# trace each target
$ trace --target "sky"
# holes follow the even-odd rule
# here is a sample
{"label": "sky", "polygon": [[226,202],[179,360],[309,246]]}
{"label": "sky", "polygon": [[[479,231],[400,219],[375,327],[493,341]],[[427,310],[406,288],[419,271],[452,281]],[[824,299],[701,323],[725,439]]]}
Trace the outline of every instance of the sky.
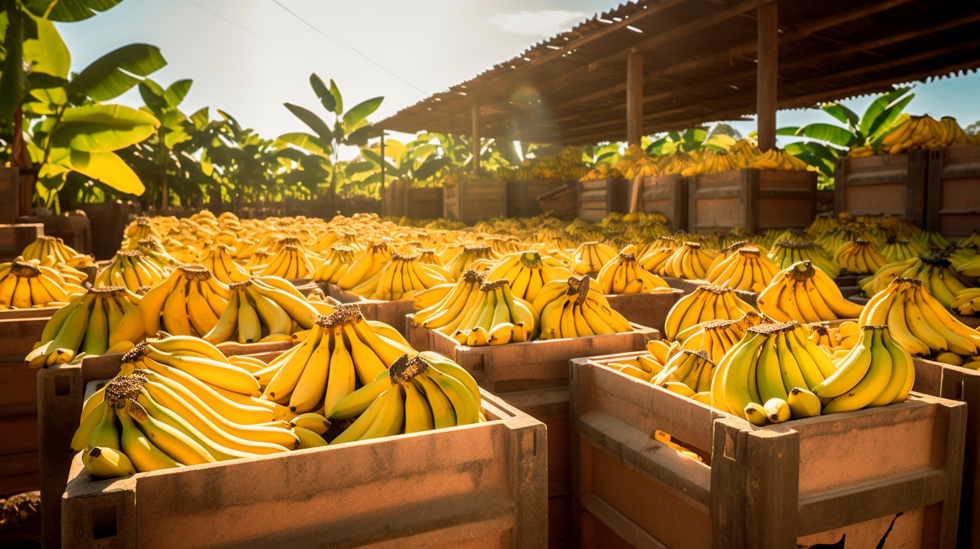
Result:
{"label": "sky", "polygon": [[[382,94],[386,100],[371,120],[379,120],[450,86],[466,80],[538,42],[614,6],[619,0],[379,0],[126,0],[119,5],[87,21],[58,25],[72,56],[73,72],[118,47],[138,41],[158,46],[170,64],[150,77],[165,86],[178,79],[191,78],[195,82],[181,107],[188,114],[204,106],[223,109],[268,139],[292,131],[306,131],[306,127],[282,106],[289,101],[323,112],[307,81],[311,73],[337,81],[347,107]],[[907,109],[914,114],[951,115],[964,126],[980,119],[980,74],[917,85],[916,97]],[[798,125],[831,119],[818,111],[780,111],[777,126]],[[135,88],[116,101],[133,107],[143,105]],[[862,112],[872,99],[861,98],[844,103]],[[751,121],[733,124],[744,134],[755,128]]]}

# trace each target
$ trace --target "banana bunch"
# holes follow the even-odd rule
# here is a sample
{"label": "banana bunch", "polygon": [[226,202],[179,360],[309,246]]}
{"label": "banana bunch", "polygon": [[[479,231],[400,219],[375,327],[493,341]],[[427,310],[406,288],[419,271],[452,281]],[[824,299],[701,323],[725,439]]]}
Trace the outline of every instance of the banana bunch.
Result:
{"label": "banana bunch", "polygon": [[671,288],[659,277],[640,267],[636,260],[636,246],[628,245],[612,260],[606,263],[598,273],[597,280],[605,295],[637,293],[670,292]]}
{"label": "banana bunch", "polygon": [[616,250],[606,244],[595,241],[589,241],[582,244],[575,249],[572,255],[572,268],[576,274],[596,274],[601,270],[603,266],[616,257]]}
{"label": "banana bunch", "polygon": [[374,276],[351,289],[351,293],[374,300],[394,301],[404,299],[412,299],[416,292],[449,282],[450,274],[442,267],[434,265],[419,263],[417,255],[405,256],[393,252],[390,262]]}
{"label": "banana bunch", "polygon": [[71,296],[83,294],[87,291],[80,286],[67,282],[58,271],[51,267],[40,265],[37,260],[24,261],[19,258],[11,262],[0,264],[0,309],[21,309],[52,306],[62,306],[68,303]]}
{"label": "banana bunch", "polygon": [[754,159],[748,166],[749,168],[778,170],[791,171],[805,171],[809,169],[809,165],[801,160],[783,150],[774,147]]}
{"label": "banana bunch", "polygon": [[697,160],[693,155],[678,151],[662,159],[664,163],[662,169],[662,174],[681,174],[686,170],[696,164]]}
{"label": "banana bunch", "polygon": [[828,215],[821,214],[823,215],[817,215],[814,220],[807,229],[807,232],[812,235],[821,234],[826,233],[840,226],[838,220]]}
{"label": "banana bunch", "polygon": [[430,265],[435,265],[440,267],[444,267],[440,257],[436,253],[435,249],[418,249],[418,261],[423,264]]}
{"label": "banana bunch", "polygon": [[44,326],[40,339],[25,359],[26,364],[33,368],[67,363],[84,355],[100,355],[112,352],[125,352],[132,348],[131,341],[121,345],[110,345],[110,335],[119,325],[126,312],[136,304],[140,298],[122,287],[99,287],[90,289],[84,294],[73,296],[68,304],[56,311]]}
{"label": "banana bunch", "polygon": [[446,285],[440,285],[416,294],[413,300],[413,307],[417,312],[414,316],[414,324],[439,331],[447,335],[452,335],[465,318],[480,296],[479,291],[487,275],[468,268],[454,285],[444,292]]}
{"label": "banana bunch", "polygon": [[446,269],[454,280],[458,280],[459,278],[466,269],[471,268],[478,270],[474,264],[481,260],[485,260],[489,261],[491,265],[496,263],[501,257],[489,245],[481,244],[483,245],[463,246],[461,250],[449,259],[443,258]]}
{"label": "banana bunch", "polygon": [[585,275],[571,277],[567,281],[557,280],[547,283],[532,303],[532,309],[540,322],[540,339],[550,339],[583,337],[633,331],[632,326],[621,314],[611,308],[598,283]]}
{"label": "banana bunch", "polygon": [[844,298],[839,288],[830,277],[815,267],[808,261],[801,261],[779,272],[768,287],[764,289],[757,299],[757,305],[762,313],[780,322],[788,322],[792,320],[803,323],[809,323],[859,317],[863,310],[862,306]]}
{"label": "banana bunch", "polygon": [[872,297],[882,291],[896,278],[914,278],[920,280],[928,293],[938,300],[947,309],[951,308],[956,294],[966,289],[972,281],[951,269],[951,263],[940,254],[924,254],[919,256],[887,265],[876,272],[873,276],[862,279],[859,283],[866,296]]}
{"label": "banana bunch", "polygon": [[125,238],[122,244],[122,249],[134,249],[139,240],[148,237],[154,237],[160,240],[161,236],[153,227],[149,218],[141,217],[133,221],[125,228],[124,233]]}
{"label": "banana bunch", "polygon": [[248,281],[252,276],[247,269],[233,260],[231,256],[231,252],[233,248],[224,244],[218,243],[210,247],[206,252],[200,262],[203,265],[208,269],[217,280],[225,284]]}
{"label": "banana bunch", "polygon": [[931,248],[935,248],[942,250],[949,248],[953,244],[938,231],[930,230],[923,230],[917,235],[916,242],[922,250],[928,250]]}
{"label": "banana bunch", "polygon": [[622,177],[622,174],[616,170],[608,162],[600,162],[591,170],[578,181],[590,181],[611,178],[618,178]]}
{"label": "banana bunch", "polygon": [[842,357],[857,344],[860,338],[860,329],[856,321],[847,321],[834,326],[825,322],[809,324],[810,334],[808,338],[822,348],[836,360]]}
{"label": "banana bunch", "polygon": [[848,157],[858,158],[862,157],[873,156],[875,152],[874,148],[870,146],[857,146],[850,149],[847,154]]}
{"label": "banana bunch", "polygon": [[36,259],[44,266],[53,267],[59,265],[67,265],[74,268],[94,266],[92,256],[79,253],[64,243],[62,239],[50,236],[41,236],[22,250],[21,256],[26,260]]}
{"label": "banana bunch", "polygon": [[962,130],[953,117],[944,117],[940,122],[929,116],[912,116],[902,123],[898,125],[881,140],[881,151],[892,154],[901,154],[913,150],[965,145],[970,144],[970,137]]}
{"label": "banana bunch", "polygon": [[699,330],[698,325],[711,320],[733,320],[740,319],[747,314],[755,311],[752,306],[742,300],[735,294],[733,289],[714,286],[698,286],[694,291],[677,301],[668,313],[665,322],[664,336],[669,341],[684,341]]}
{"label": "banana bunch", "polygon": [[[198,250],[191,245],[180,242],[173,238],[168,238],[160,242],[169,256],[173,258],[179,264],[196,262],[198,255]],[[137,248],[138,243],[153,237],[147,237],[137,241]]]}
{"label": "banana bunch", "polygon": [[893,263],[913,258],[924,252],[915,241],[910,241],[900,240],[896,238],[889,238],[879,251],[879,255],[884,259],[886,263]]}
{"label": "banana bunch", "polygon": [[754,246],[746,246],[738,249],[726,259],[719,262],[706,274],[706,280],[713,285],[741,290],[760,292],[764,290],[778,273],[778,267],[763,256],[760,249]]}
{"label": "banana bunch", "polygon": [[951,305],[952,311],[959,315],[968,316],[973,316],[980,315],[980,288],[968,288],[962,290],[957,293]]}
{"label": "banana bunch", "polygon": [[821,402],[812,389],[819,386],[838,370],[829,355],[807,338],[806,330],[795,321],[785,324],[763,324],[750,328],[744,338],[724,356],[718,365],[711,387],[711,402],[713,407],[731,413],[760,425],[821,415]]}
{"label": "banana bunch", "polygon": [[[680,246],[680,244],[676,238],[666,235],[662,235],[654,238],[648,242],[640,246],[637,256],[642,265],[643,261],[643,258],[649,254],[666,248],[672,250]],[[647,270],[653,271],[655,270],[647,268]]]}
{"label": "banana bunch", "polygon": [[175,335],[194,335],[201,337],[212,330],[227,306],[231,293],[227,286],[219,282],[203,265],[180,265],[167,277],[154,286],[141,297],[137,307],[129,308],[114,330],[110,331],[110,348],[124,341],[135,343],[162,330]]}
{"label": "banana bunch", "polygon": [[711,405],[711,395],[710,391],[711,381],[715,368],[715,364],[704,351],[682,350],[671,357],[664,366],[662,370],[651,379],[651,383],[707,405]]}
{"label": "banana bunch", "polygon": [[175,266],[183,262],[172,256],[160,242],[160,241],[153,237],[149,237],[138,240],[135,250],[143,254],[144,257],[156,263],[160,268],[169,272]]}
{"label": "banana bunch", "polygon": [[511,292],[513,296],[529,302],[535,298],[545,284],[553,280],[561,279],[566,280],[574,274],[568,268],[547,264],[538,251],[526,251],[524,252],[513,252],[504,256],[486,275],[486,282],[494,282],[498,280],[505,280],[509,283]]}
{"label": "banana bunch", "polygon": [[631,180],[637,177],[652,177],[660,174],[660,169],[654,158],[645,156],[637,159],[635,162],[631,164],[628,170],[624,172],[625,178]]}
{"label": "banana bunch", "polygon": [[[485,282],[479,287],[475,301],[471,307],[459,313],[463,318],[451,335],[460,345],[476,346],[497,345],[513,342],[524,342],[533,339],[537,325],[537,320],[530,303],[513,295],[506,279],[492,282]],[[435,329],[445,334],[446,327]]]}
{"label": "banana bunch", "polygon": [[[269,284],[269,278],[255,278],[255,279],[229,285],[230,297],[221,315],[213,319],[203,310],[205,304],[196,304],[200,311],[195,311],[188,299],[188,316],[193,320],[195,313],[199,319],[192,323],[197,334],[211,326],[201,337],[210,343],[218,344],[234,340],[241,344],[292,340],[292,334],[311,327],[311,323],[319,313],[318,309],[297,294]],[[318,307],[330,311],[332,306],[322,302]]]}
{"label": "banana bunch", "polygon": [[374,328],[364,320],[356,305],[337,308],[331,315],[318,317],[315,325],[295,347],[273,360],[268,367],[254,373],[255,377],[263,387],[263,398],[288,407],[290,413],[299,414],[317,411],[325,416],[345,397],[355,392],[357,386],[367,386],[382,375],[387,375],[388,367],[407,352],[412,352],[411,348],[375,332]]}
{"label": "banana bunch", "polygon": [[336,282],[337,286],[345,290],[349,290],[377,275],[391,259],[392,250],[389,244],[389,239],[385,238],[364,248],[347,270],[345,274]]}
{"label": "banana bunch", "polygon": [[713,261],[720,252],[702,247],[700,243],[688,241],[675,250],[666,261],[658,275],[691,280],[703,280],[707,275]]}
{"label": "banana bunch", "polygon": [[170,269],[161,267],[157,262],[151,260],[136,250],[118,250],[107,266],[102,269],[96,276],[94,280],[94,286],[122,286],[133,293],[143,286],[153,286],[162,280],[170,273]]}
{"label": "banana bunch", "polygon": [[[257,425],[255,417],[274,417],[271,410],[263,405],[246,406],[226,397],[190,372],[198,361],[209,361],[206,357],[195,355],[180,355],[151,351],[139,364],[150,363],[153,369],[140,370],[131,362],[123,363],[122,373],[86,401],[79,426],[72,440],[71,450],[83,452],[82,462],[94,478],[112,478],[146,472],[284,452],[301,446],[298,427],[290,429],[287,422],[277,421]],[[214,361],[209,367],[219,371],[221,362]],[[231,372],[235,366],[223,364]]]}
{"label": "banana bunch", "polygon": [[331,441],[331,445],[470,424],[485,421],[479,389],[471,375],[451,360],[432,352],[404,354],[375,380],[340,400],[328,415],[331,421],[356,418],[347,428]]}
{"label": "banana bunch", "polygon": [[768,256],[781,270],[787,268],[793,264],[805,260],[810,262],[833,279],[839,276],[840,269],[831,257],[820,245],[813,242],[791,242],[779,239],[773,246]]}
{"label": "banana bunch", "polygon": [[662,274],[667,261],[677,249],[676,247],[661,247],[661,248],[649,250],[641,255],[638,260],[638,264],[643,268],[648,271],[655,274]]}
{"label": "banana bunch", "polygon": [[884,260],[877,252],[873,243],[865,240],[857,240],[842,244],[837,250],[834,257],[834,261],[840,266],[843,271],[847,271],[854,274],[871,274],[876,272],[886,264]]}
{"label": "banana bunch", "polygon": [[751,310],[741,318],[732,320],[710,320],[697,325],[698,329],[684,340],[683,344],[678,347],[683,350],[696,351],[704,351],[712,362],[717,364],[728,351],[743,338],[749,327],[770,322],[770,320]]}
{"label": "banana bunch", "polygon": [[314,272],[314,268],[304,248],[296,245],[285,245],[272,257],[268,264],[258,269],[259,276],[272,276],[290,280],[311,277]]}
{"label": "banana bunch", "polygon": [[894,341],[887,326],[868,326],[861,327],[860,342],[837,363],[837,370],[812,389],[813,393],[825,402],[822,409],[822,414],[852,411],[868,407],[882,406],[905,401],[914,384],[915,370],[910,353]]}
{"label": "banana bunch", "polygon": [[976,278],[980,278],[980,255],[961,263],[956,269],[961,275]]}
{"label": "banana bunch", "polygon": [[886,325],[893,339],[914,356],[935,356],[936,360],[953,363],[980,354],[980,333],[964,325],[944,308],[943,304],[929,294],[922,281],[918,279],[897,277],[884,290],[871,298],[858,320],[861,327]]}
{"label": "banana bunch", "polygon": [[346,273],[355,260],[356,249],[346,246],[334,246],[324,252],[323,257],[323,262],[316,269],[313,274],[313,280],[317,282],[327,282],[331,284],[336,284]]}
{"label": "banana bunch", "polygon": [[309,249],[316,253],[323,253],[336,246],[351,248],[357,252],[361,249],[357,242],[357,237],[356,233],[349,231],[340,231],[328,230],[317,237],[314,243]]}
{"label": "banana bunch", "polygon": [[688,176],[710,174],[739,169],[747,166],[747,160],[740,155],[732,153],[726,150],[706,150],[697,161],[695,164],[681,171],[681,175]]}

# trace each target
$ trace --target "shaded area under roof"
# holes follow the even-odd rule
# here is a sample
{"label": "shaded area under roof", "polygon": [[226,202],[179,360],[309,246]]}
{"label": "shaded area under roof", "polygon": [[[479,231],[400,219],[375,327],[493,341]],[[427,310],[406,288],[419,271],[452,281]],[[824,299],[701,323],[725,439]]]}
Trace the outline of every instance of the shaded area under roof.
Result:
{"label": "shaded area under roof", "polygon": [[[424,130],[456,134],[471,134],[474,101],[480,105],[480,136],[540,143],[580,144],[626,140],[626,59],[631,51],[644,52],[643,103],[644,134],[689,127],[706,122],[737,119],[756,113],[756,10],[760,0],[644,0],[622,5],[537,45],[467,81],[402,110],[377,125],[385,129],[413,133]],[[953,2],[938,0],[785,0],[779,3],[778,109],[807,108],[818,103],[889,90],[892,85],[976,70],[980,65],[980,2]]]}

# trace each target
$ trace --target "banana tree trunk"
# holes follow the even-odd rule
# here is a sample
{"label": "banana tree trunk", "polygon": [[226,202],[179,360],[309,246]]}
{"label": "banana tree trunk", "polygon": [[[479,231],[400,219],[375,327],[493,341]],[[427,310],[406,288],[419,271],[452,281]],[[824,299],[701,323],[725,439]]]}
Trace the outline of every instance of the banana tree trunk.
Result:
{"label": "banana tree trunk", "polygon": [[169,196],[166,165],[168,152],[165,144],[163,131],[162,128],[158,131],[159,151],[158,155],[159,159],[159,174],[162,198],[161,203],[161,210],[165,212],[168,208]]}
{"label": "banana tree trunk", "polygon": [[19,215],[26,216],[30,214],[36,178],[36,174],[29,154],[26,147],[23,137],[22,122],[23,124],[22,108],[19,104],[13,115],[14,123],[13,138],[11,150],[12,154],[12,164],[20,170],[19,194]]}

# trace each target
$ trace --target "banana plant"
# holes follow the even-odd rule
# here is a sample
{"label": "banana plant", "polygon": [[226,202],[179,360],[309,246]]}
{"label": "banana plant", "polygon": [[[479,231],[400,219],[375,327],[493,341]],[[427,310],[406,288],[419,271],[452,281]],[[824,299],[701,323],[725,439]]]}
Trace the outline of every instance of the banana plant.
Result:
{"label": "banana plant", "polygon": [[837,120],[840,124],[816,123],[800,127],[785,127],[777,130],[777,135],[800,137],[804,140],[787,144],[785,150],[810,165],[817,167],[825,187],[833,181],[836,162],[839,155],[854,147],[867,146],[877,149],[882,139],[893,129],[909,118],[904,109],[915,96],[911,88],[898,88],[890,92],[880,95],[871,103],[862,116],[845,106],[838,103],[826,103],[819,108]]}
{"label": "banana plant", "polygon": [[326,111],[334,115],[332,127],[315,113],[301,106],[286,102],[284,106],[314,133],[298,132],[284,134],[276,140],[278,144],[297,148],[329,162],[320,162],[321,166],[330,172],[329,196],[331,212],[336,209],[336,195],[338,179],[338,153],[341,146],[365,146],[371,137],[376,137],[379,133],[366,119],[380,107],[384,97],[377,97],[366,100],[345,111],[341,93],[335,82],[331,78],[329,86],[315,73],[310,75],[310,84],[315,94]]}
{"label": "banana plant", "polygon": [[166,210],[169,204],[168,167],[174,146],[192,139],[187,129],[191,123],[187,117],[178,107],[189,91],[193,82],[189,79],[178,80],[165,89],[147,77],[137,86],[145,105],[143,109],[154,115],[160,122],[155,134],[148,140],[148,144],[156,149],[157,176],[161,202],[161,209]]}
{"label": "banana plant", "polygon": [[431,179],[441,170],[451,164],[450,158],[440,155],[438,145],[429,142],[423,137],[404,144],[394,139],[385,139],[384,159],[381,155],[380,141],[369,147],[361,147],[361,160],[347,164],[345,170],[351,181],[351,185],[366,191],[373,195],[382,183],[381,167],[384,163],[384,181],[405,180],[419,184]]}

